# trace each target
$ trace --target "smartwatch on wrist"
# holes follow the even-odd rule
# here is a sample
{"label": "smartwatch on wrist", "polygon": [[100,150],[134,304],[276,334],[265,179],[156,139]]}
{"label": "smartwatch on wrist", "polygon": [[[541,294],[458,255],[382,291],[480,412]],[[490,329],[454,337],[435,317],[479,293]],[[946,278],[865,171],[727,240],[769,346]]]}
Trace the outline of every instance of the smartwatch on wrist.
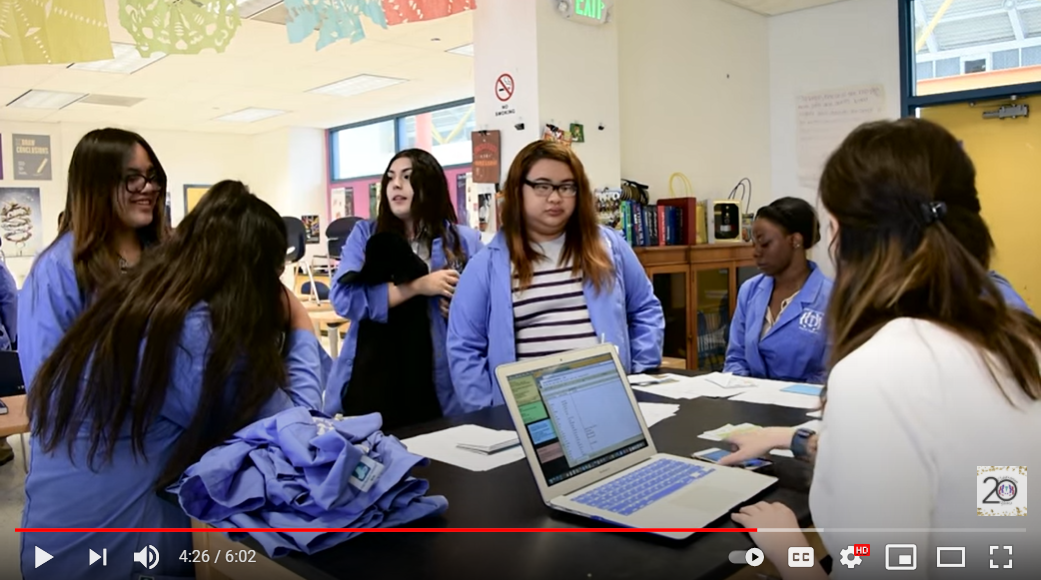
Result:
{"label": "smartwatch on wrist", "polygon": [[796,430],[791,442],[790,448],[795,458],[803,460],[809,460],[808,442],[811,437],[816,434],[813,430],[801,428]]}

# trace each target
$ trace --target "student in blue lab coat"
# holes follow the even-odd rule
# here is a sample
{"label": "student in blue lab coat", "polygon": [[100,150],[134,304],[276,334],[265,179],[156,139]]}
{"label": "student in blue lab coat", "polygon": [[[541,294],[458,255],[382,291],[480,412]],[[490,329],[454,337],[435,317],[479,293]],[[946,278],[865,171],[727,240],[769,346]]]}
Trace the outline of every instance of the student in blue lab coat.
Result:
{"label": "student in blue lab coat", "polygon": [[[442,415],[454,415],[463,411],[452,387],[445,347],[446,320],[460,272],[482,247],[479,233],[457,223],[456,213],[452,205],[447,180],[441,166],[430,153],[414,148],[397,153],[391,160],[382,178],[378,217],[357,223],[344,245],[330,296],[336,312],[351,321],[341,352],[330,374],[324,408],[329,415],[339,412],[381,412],[391,424]],[[384,344],[380,332],[400,323],[413,329],[417,318],[427,320],[429,339],[411,334],[413,350],[433,350],[429,353],[403,351],[404,342]],[[395,264],[378,264],[365,261],[369,251],[386,256]],[[411,245],[412,255],[403,256],[395,251],[401,237]],[[379,390],[393,389],[399,396],[389,407]],[[417,397],[432,403],[419,410]],[[417,266],[427,274],[414,276]],[[427,392],[432,385],[436,398]],[[416,305],[426,303],[425,311]],[[417,263],[399,263],[402,259]]]}
{"label": "student in blue lab coat", "polygon": [[812,206],[804,200],[786,196],[758,210],[753,226],[754,257],[762,273],[746,281],[740,288],[727,348],[724,371],[741,376],[822,384],[826,379],[827,335],[825,316],[833,282],[823,274],[815,263],[807,259],[807,251],[820,240],[818,219]]}
{"label": "student in blue lab coat", "polygon": [[69,168],[65,209],[59,218],[59,237],[39,255],[24,283],[18,313],[20,334],[19,352],[24,380],[29,388],[40,365],[50,354],[85,306],[88,300],[103,284],[112,281],[140,260],[145,249],[162,241],[167,235],[165,216],[166,175],[153,150],[140,135],[119,129],[108,128],[91,131],[80,140],[73,153]]}
{"label": "student in blue lab coat", "polygon": [[466,411],[504,403],[494,370],[505,363],[587,347],[606,341],[618,347],[620,359],[628,373],[660,367],[664,335],[664,313],[644,270],[630,246],[613,230],[599,226],[593,194],[581,161],[571,150],[555,142],[539,141],[526,146],[513,161],[503,191],[501,230],[487,248],[473,260],[461,277],[449,318],[448,348],[454,386]]}
{"label": "student in blue lab coat", "polygon": [[[287,247],[284,224],[278,213],[236,181],[215,184],[169,240],[152,251],[149,260],[100,289],[37,372],[27,403],[33,432],[31,464],[25,487],[24,527],[125,528],[190,527],[190,521],[181,509],[156,495],[208,451],[248,423],[295,406],[320,407],[319,347],[308,312],[280,282]],[[191,550],[191,534],[138,532],[111,533],[23,533],[21,559],[24,578],[129,578],[139,572],[154,577],[192,577],[193,565],[180,559],[183,550]],[[159,567],[145,571],[133,563],[132,554],[151,544],[160,551]],[[108,566],[86,568],[87,549],[108,549]],[[46,567],[34,568],[36,546],[55,557]]]}

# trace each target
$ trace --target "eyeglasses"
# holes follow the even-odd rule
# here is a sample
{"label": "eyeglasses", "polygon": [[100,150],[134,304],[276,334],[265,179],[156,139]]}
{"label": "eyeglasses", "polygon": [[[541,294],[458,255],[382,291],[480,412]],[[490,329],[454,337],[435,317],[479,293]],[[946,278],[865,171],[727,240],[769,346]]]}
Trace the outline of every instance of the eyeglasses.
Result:
{"label": "eyeglasses", "polygon": [[573,183],[566,183],[558,185],[546,182],[534,182],[524,179],[524,183],[532,188],[538,197],[549,197],[553,192],[558,191],[562,197],[574,197],[578,192],[578,186]]}
{"label": "eyeglasses", "polygon": [[138,174],[134,174],[124,177],[124,185],[129,193],[136,194],[143,192],[149,183],[155,184],[158,189],[163,189],[163,183],[162,178],[158,175],[146,176]]}

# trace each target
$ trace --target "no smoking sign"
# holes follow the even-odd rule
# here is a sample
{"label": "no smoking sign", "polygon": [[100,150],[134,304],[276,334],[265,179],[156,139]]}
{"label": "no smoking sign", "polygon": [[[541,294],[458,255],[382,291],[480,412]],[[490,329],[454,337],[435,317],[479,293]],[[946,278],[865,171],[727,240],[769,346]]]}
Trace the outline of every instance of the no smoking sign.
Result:
{"label": "no smoking sign", "polygon": [[512,96],[515,90],[514,80],[511,75],[504,73],[497,78],[495,85],[495,93],[497,98],[502,102],[508,101]]}

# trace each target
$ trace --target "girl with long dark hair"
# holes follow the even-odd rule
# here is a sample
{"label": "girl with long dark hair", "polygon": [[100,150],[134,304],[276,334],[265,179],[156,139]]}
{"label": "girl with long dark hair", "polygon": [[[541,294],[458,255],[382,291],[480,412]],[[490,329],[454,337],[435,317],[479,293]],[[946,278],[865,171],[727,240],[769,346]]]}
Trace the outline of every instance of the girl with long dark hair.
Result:
{"label": "girl with long dark hair", "polygon": [[378,217],[356,224],[343,248],[341,262],[333,282],[331,300],[337,313],[351,321],[343,347],[331,373],[325,405],[326,412],[354,414],[381,412],[385,428],[415,423],[463,411],[451,382],[445,345],[446,319],[460,272],[481,248],[480,235],[469,227],[458,225],[443,168],[429,152],[411,148],[393,156],[382,178]]}

